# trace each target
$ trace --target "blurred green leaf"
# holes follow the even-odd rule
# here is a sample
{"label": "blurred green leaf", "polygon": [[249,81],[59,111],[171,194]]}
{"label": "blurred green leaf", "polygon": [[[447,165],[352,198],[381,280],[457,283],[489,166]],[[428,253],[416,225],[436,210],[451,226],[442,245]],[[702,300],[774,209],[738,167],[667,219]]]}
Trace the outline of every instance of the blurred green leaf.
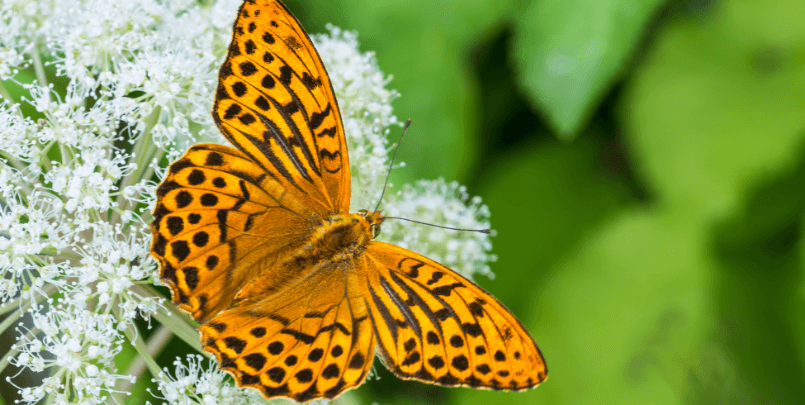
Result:
{"label": "blurred green leaf", "polygon": [[494,253],[499,257],[498,262],[490,264],[497,277],[493,280],[476,280],[500,299],[513,311],[522,317],[539,315],[530,312],[531,296],[522,294],[523,279],[533,279],[534,284],[529,290],[531,294],[537,294],[550,276],[555,263],[575,247],[584,234],[621,209],[628,200],[628,191],[598,165],[596,160],[601,153],[601,143],[587,137],[572,143],[564,143],[554,140],[545,144],[531,145],[496,159],[495,164],[484,171],[477,187],[491,211],[492,226],[499,234],[493,239]]}
{"label": "blurred green leaf", "polygon": [[562,139],[572,139],[584,124],[591,110],[621,73],[625,62],[642,35],[646,23],[663,0],[588,0],[548,1],[532,0],[527,6],[514,12],[515,37],[513,56],[520,81],[536,108],[542,112]]}
{"label": "blurred green leaf", "polygon": [[[602,360],[621,359],[625,362],[635,355],[635,350],[625,350],[620,353],[602,345],[609,343],[620,345],[622,336],[601,338],[602,333],[617,335],[613,329],[638,319],[643,322],[653,311],[642,306],[635,310],[628,309],[639,297],[632,292],[632,302],[627,295],[606,296],[611,292],[627,291],[652,282],[640,265],[632,256],[652,242],[646,239],[636,241],[627,239],[622,228],[606,232],[607,237],[595,237],[604,226],[621,217],[629,201],[629,189],[598,163],[604,147],[592,137],[586,135],[572,143],[553,141],[531,146],[502,157],[497,165],[484,174],[479,188],[491,210],[493,227],[501,231],[494,241],[499,261],[492,266],[498,276],[493,281],[477,280],[487,289],[505,303],[526,326],[544,353],[550,370],[548,381],[537,390],[520,393],[460,390],[455,403],[590,403],[598,395],[592,390],[626,374],[624,367],[606,372],[616,377],[606,379],[599,375]],[[597,303],[598,298],[602,304],[610,304],[618,323],[600,314],[607,309]],[[633,239],[648,238],[643,229],[631,229]],[[636,332],[625,326],[639,340],[654,330]],[[599,403],[624,403],[612,396]],[[577,358],[569,355],[583,345]],[[668,278],[664,277],[657,283],[666,284]],[[657,326],[646,323],[647,330]],[[594,347],[602,352],[592,354]],[[589,389],[591,395],[580,393]]]}
{"label": "blurred green leaf", "polygon": [[802,236],[801,217],[805,209],[805,141],[790,151],[791,158],[798,164],[794,169],[786,168],[778,173],[769,174],[742,199],[739,209],[727,218],[720,219],[710,232],[709,249],[718,262],[713,278],[717,298],[715,309],[718,316],[713,335],[715,341],[721,345],[737,366],[737,378],[741,381],[740,390],[746,399],[734,403],[801,403],[805,397],[805,387],[801,383],[805,378],[801,357],[793,354],[802,353],[805,346],[800,338],[803,330],[802,321],[805,317],[805,307],[799,288],[803,279],[799,246]]}
{"label": "blurred green leaf", "polygon": [[663,203],[676,205],[694,215],[711,216],[729,213],[749,186],[765,176],[767,172],[793,164],[791,149],[803,139],[805,124],[805,25],[793,22],[805,20],[805,11],[800,0],[775,0],[764,2],[719,2],[713,13],[698,19],[686,15],[670,20],[657,35],[653,48],[630,81],[621,107],[626,127],[627,143],[631,150],[638,171]]}
{"label": "blurred green leaf", "polygon": [[[470,67],[470,51],[479,37],[492,34],[505,23],[511,1],[487,0],[426,0],[414,2],[384,2],[358,0],[322,2],[298,1],[298,6],[289,5],[295,14],[302,20],[309,32],[325,32],[325,23],[332,23],[346,30],[357,30],[362,49],[375,52],[381,69],[394,77],[389,87],[401,90],[402,97],[394,102],[395,112],[402,121],[411,117],[413,124],[399,153],[398,159],[407,163],[405,171],[396,171],[392,181],[399,185],[419,179],[444,177],[450,180],[464,181],[476,163],[479,153],[478,138],[491,134],[480,134],[479,127],[481,112],[477,82]],[[395,141],[399,135],[398,129],[388,137]]]}
{"label": "blurred green leaf", "polygon": [[[692,347],[700,340],[705,330],[708,261],[699,248],[704,236],[696,223],[681,215],[632,207],[611,219],[577,243],[578,250],[554,270],[551,277],[541,280],[540,294],[531,300],[532,321],[526,323],[545,356],[550,371],[548,380],[536,390],[507,396],[507,401],[512,404],[555,403],[584,404],[590,403],[617,404],[680,404],[680,390],[685,377]],[[480,403],[491,402],[497,393],[479,393],[471,396]]]}

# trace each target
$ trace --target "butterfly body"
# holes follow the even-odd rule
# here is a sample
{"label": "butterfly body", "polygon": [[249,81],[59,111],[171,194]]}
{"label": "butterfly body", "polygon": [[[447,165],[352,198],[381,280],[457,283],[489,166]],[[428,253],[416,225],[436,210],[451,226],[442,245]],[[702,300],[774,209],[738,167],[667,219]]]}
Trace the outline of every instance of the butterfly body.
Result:
{"label": "butterfly body", "polygon": [[307,278],[312,271],[355,271],[353,263],[365,250],[368,244],[377,234],[374,230],[384,220],[377,212],[367,216],[363,213],[337,214],[321,219],[311,218],[311,229],[302,239],[303,243],[295,243],[299,248],[276,262],[273,266],[246,284],[237,294],[235,303],[239,304],[245,301],[256,301],[264,299],[271,294],[282,291],[294,283]]}
{"label": "butterfly body", "polygon": [[172,301],[198,321],[203,349],[215,355],[221,368],[231,373],[239,386],[254,388],[267,397],[288,397],[302,403],[317,398],[332,398],[363,383],[377,351],[386,366],[399,377],[444,385],[505,390],[521,390],[535,387],[547,378],[547,368],[536,344],[520,322],[496,299],[476,284],[441,264],[409,250],[375,240],[384,219],[380,211],[349,213],[351,186],[347,147],[338,104],[324,66],[306,33],[287,8],[278,0],[247,0],[241,5],[226,60],[221,69],[212,115],[222,133],[234,147],[212,144],[194,145],[172,165],[156,192],[151,252],[160,264],[160,279],[171,288]]}

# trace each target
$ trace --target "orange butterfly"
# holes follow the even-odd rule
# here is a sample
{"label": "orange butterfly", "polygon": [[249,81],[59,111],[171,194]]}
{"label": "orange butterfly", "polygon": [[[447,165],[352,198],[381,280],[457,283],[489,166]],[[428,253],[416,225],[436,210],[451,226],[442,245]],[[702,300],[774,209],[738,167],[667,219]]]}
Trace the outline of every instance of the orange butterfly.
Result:
{"label": "orange butterfly", "polygon": [[173,302],[199,322],[203,348],[217,357],[220,367],[233,375],[238,385],[257,389],[266,397],[288,397],[302,403],[317,398],[332,398],[363,383],[371,367],[377,345],[384,364],[399,377],[450,386],[518,390],[535,387],[547,377],[546,364],[531,336],[503,305],[478,286],[453,271],[421,255],[390,244],[374,241],[385,218],[379,211],[350,213],[350,172],[345,137],[337,101],[322,61],[299,22],[281,2],[274,0],[246,0],[240,8],[226,59],[221,68],[213,112],[216,124],[235,148],[213,144],[195,145],[170,166],[169,173],[157,189],[158,202],[154,211],[152,254],[160,263],[160,278],[171,288]]}

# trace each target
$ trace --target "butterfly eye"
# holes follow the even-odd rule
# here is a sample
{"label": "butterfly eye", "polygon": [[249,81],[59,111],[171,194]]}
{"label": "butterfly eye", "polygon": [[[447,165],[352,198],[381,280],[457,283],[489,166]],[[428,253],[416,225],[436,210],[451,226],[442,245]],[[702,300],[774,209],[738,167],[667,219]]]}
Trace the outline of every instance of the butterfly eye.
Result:
{"label": "butterfly eye", "polygon": [[373,237],[373,239],[377,237],[380,234],[381,230],[380,226],[378,225],[372,225]]}
{"label": "butterfly eye", "polygon": [[368,210],[362,209],[357,212],[360,213],[363,217],[367,217],[366,216],[368,212]]}

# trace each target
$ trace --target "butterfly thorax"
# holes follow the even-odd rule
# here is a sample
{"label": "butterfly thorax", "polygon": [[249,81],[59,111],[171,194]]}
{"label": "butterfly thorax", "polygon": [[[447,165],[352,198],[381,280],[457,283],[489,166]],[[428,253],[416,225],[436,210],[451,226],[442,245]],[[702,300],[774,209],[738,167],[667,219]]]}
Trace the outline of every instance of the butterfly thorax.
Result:
{"label": "butterfly thorax", "polygon": [[332,215],[317,222],[308,242],[294,255],[295,260],[311,260],[317,262],[324,260],[337,261],[349,260],[355,255],[361,253],[369,242],[379,233],[379,227],[385,218],[381,215],[379,211],[370,213],[365,210],[358,213],[340,214]]}

